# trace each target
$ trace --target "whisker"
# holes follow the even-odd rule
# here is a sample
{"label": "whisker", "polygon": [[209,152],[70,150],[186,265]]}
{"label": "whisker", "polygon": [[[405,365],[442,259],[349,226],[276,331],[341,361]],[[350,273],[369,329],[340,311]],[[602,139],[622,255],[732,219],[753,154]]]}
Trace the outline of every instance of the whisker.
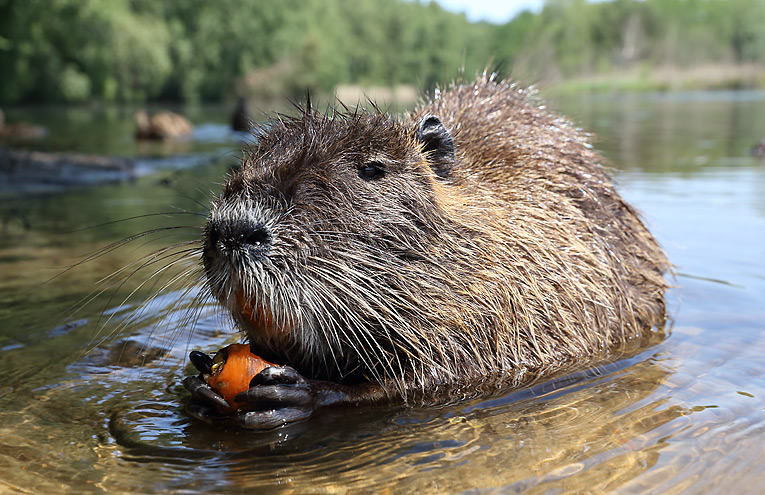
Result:
{"label": "whisker", "polygon": [[[153,293],[155,294],[145,300],[132,312],[130,316],[114,329],[105,337],[100,339],[98,345],[102,343],[112,335],[133,323],[139,320],[151,305],[161,293],[176,281],[182,279],[181,275],[177,275]],[[135,287],[129,294],[124,297],[120,306],[124,306],[133,296],[156,277],[179,263],[193,259],[186,254],[179,258],[177,253],[172,253],[164,258],[168,259],[172,256],[176,256],[176,259],[157,269]],[[145,262],[121,280],[113,292],[109,301],[116,295],[126,282],[130,278],[143,268],[152,264],[162,261],[164,257],[158,257]],[[98,320],[97,325],[97,329],[103,329],[107,327],[115,316],[112,312],[105,321]],[[95,334],[88,345],[89,348],[95,347],[94,343],[98,334]],[[108,302],[107,307],[112,306],[111,302]],[[187,268],[187,271],[195,268]]]}
{"label": "whisker", "polygon": [[206,218],[206,214],[202,213],[190,212],[179,208],[175,211],[149,213],[127,217],[98,224],[92,225],[69,231],[72,234],[92,230],[130,221],[155,217],[169,217],[181,215],[187,215]]}

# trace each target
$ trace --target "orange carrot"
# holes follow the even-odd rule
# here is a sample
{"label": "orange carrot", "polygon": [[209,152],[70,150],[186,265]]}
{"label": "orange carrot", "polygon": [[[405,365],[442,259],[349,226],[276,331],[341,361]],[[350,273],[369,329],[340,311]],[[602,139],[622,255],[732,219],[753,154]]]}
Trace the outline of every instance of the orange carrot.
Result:
{"label": "orange carrot", "polygon": [[233,409],[237,409],[245,404],[234,402],[234,397],[239,393],[248,389],[251,379],[266,367],[277,366],[260,358],[251,352],[249,344],[233,344],[219,350],[214,357],[211,374],[204,375],[205,381],[225,399]]}

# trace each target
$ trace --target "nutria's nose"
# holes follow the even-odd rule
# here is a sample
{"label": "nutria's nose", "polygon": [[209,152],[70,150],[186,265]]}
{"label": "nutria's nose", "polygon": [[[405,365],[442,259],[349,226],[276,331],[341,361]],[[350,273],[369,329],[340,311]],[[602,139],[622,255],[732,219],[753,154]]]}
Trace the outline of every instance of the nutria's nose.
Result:
{"label": "nutria's nose", "polygon": [[248,255],[254,258],[258,258],[266,255],[271,248],[271,234],[265,225],[244,221],[226,221],[222,222],[209,222],[206,229],[206,239],[204,248],[207,255],[214,251],[218,251],[225,255],[240,254]]}

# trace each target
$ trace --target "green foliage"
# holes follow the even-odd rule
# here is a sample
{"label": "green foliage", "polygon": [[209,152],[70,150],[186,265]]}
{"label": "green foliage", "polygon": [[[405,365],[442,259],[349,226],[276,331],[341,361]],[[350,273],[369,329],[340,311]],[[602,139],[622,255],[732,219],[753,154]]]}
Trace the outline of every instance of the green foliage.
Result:
{"label": "green foliage", "polygon": [[147,0],[0,0],[0,102],[167,99],[172,100],[219,100],[239,94],[300,97],[307,90],[329,93],[337,84],[386,85],[409,84],[425,90],[463,74],[469,78],[490,64],[502,73],[514,75],[531,82],[548,81],[640,68],[683,67],[716,64],[764,64],[765,56],[765,0],[620,0],[592,2],[585,0],[548,0],[540,13],[523,12],[504,25],[468,22],[464,15],[446,12],[435,2],[408,0]]}
{"label": "green foliage", "polygon": [[618,0],[588,3],[584,0],[548,0],[540,14],[534,17],[515,59],[516,64],[526,76],[544,80],[566,78],[631,68],[647,67],[684,68],[702,65],[727,64],[762,64],[765,60],[765,0]]}
{"label": "green foliage", "polygon": [[59,90],[64,99],[68,101],[85,101],[91,96],[91,84],[88,76],[79,71],[72,65],[66,65],[59,76]]}

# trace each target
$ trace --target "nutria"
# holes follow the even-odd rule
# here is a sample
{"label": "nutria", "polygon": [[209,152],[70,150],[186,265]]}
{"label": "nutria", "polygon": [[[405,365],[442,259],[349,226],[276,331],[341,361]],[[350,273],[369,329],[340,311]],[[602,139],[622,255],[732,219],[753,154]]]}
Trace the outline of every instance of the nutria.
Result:
{"label": "nutria", "polygon": [[47,135],[47,131],[45,127],[23,123],[5,124],[5,115],[2,109],[0,109],[0,140],[8,139],[13,140],[30,140],[43,138]]}
{"label": "nutria", "polygon": [[182,116],[169,111],[162,111],[150,116],[144,110],[140,110],[134,115],[134,120],[136,127],[135,135],[137,140],[161,140],[174,138],[189,135],[193,130],[193,126],[189,120]]}
{"label": "nutria", "polygon": [[[208,421],[229,418],[246,427],[264,428],[304,418],[321,406],[396,401],[423,403],[478,394],[501,385],[523,385],[531,376],[545,375],[573,363],[582,363],[629,344],[638,345],[663,327],[666,257],[633,209],[618,195],[584,134],[536,104],[527,91],[507,82],[484,77],[471,84],[452,86],[402,120],[373,109],[320,114],[308,104],[297,118],[281,117],[255,131],[259,143],[245,154],[241,169],[229,178],[221,195],[214,200],[204,232],[203,263],[210,292],[229,310],[247,337],[255,354],[285,367],[266,368],[236,400],[249,403],[251,411],[223,414],[226,403],[197,376],[183,381],[194,397],[187,408],[192,415]],[[209,372],[210,358],[194,351],[191,359],[200,370]]]}
{"label": "nutria", "polygon": [[242,97],[237,98],[237,103],[231,118],[231,129],[238,132],[247,132],[252,131],[253,123],[248,114],[246,100]]}
{"label": "nutria", "polygon": [[753,145],[750,151],[751,155],[756,158],[760,160],[765,160],[765,138],[763,140]]}

